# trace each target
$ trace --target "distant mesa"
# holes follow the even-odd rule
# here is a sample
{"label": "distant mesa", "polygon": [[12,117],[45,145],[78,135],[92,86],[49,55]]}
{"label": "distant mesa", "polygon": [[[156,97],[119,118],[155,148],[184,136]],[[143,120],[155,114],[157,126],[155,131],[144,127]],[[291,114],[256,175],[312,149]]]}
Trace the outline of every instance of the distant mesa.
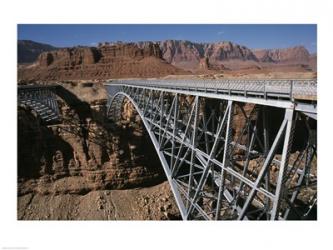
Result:
{"label": "distant mesa", "polygon": [[250,49],[244,46],[228,41],[224,41],[212,43],[199,43],[183,40],[168,40],[156,42],[146,41],[133,43],[117,42],[100,42],[97,47],[91,47],[81,46],[69,48],[58,48],[48,45],[25,40],[18,40],[18,63],[30,63],[30,65],[19,68],[18,77],[22,80],[31,80],[35,79],[42,80],[101,79],[135,77],[160,77],[168,75],[204,73],[219,73],[223,71],[245,70],[280,69],[289,69],[303,71],[317,71],[317,56],[311,54],[302,46],[280,49]]}
{"label": "distant mesa", "polygon": [[310,57],[310,55],[306,48],[302,46],[296,46],[296,47],[281,49],[270,49],[254,50],[254,53],[259,60],[263,62],[274,62],[278,63],[287,62],[296,62],[303,63],[308,61]]}
{"label": "distant mesa", "polygon": [[200,59],[207,58],[211,66],[218,67],[225,67],[220,64],[233,60],[252,61],[257,62],[258,60],[251,50],[244,46],[239,45],[231,42],[203,43],[195,43],[188,41],[167,40],[167,41],[160,42],[160,47],[162,51],[163,57],[166,61],[174,65],[185,69],[194,70],[200,67]]}
{"label": "distant mesa", "polygon": [[157,43],[150,42],[140,46],[134,43],[103,44],[98,47],[82,47],[64,48],[41,53],[37,59],[33,64],[26,67],[19,67],[18,74],[18,79],[27,81],[38,80],[68,80],[91,79],[104,79],[130,77],[158,77],[167,75],[182,74],[188,74],[185,70],[176,67],[166,62],[162,57],[161,51]]}

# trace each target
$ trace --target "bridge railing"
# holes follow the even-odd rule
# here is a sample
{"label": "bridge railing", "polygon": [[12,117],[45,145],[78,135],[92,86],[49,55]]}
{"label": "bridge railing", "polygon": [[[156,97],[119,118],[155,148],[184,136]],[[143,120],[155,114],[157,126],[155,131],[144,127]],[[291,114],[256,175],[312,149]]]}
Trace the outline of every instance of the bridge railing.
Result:
{"label": "bridge railing", "polygon": [[111,84],[121,84],[142,86],[177,89],[208,92],[217,92],[231,95],[232,94],[255,95],[265,97],[278,97],[292,99],[299,97],[305,98],[316,99],[317,93],[317,80],[313,79],[300,80],[300,79],[291,80],[287,79],[275,80],[240,79],[203,80],[191,80],[185,79],[187,80],[113,80]]}

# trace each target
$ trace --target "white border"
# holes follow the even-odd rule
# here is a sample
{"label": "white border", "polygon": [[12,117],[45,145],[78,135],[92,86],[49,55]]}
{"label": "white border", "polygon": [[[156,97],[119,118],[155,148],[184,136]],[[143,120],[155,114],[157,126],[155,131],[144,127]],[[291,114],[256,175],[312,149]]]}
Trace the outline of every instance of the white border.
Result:
{"label": "white border", "polygon": [[[164,1],[127,1],[85,1],[25,1],[13,0],[11,1],[1,1],[0,11],[1,21],[0,27],[1,37],[1,99],[1,125],[0,226],[0,247],[28,247],[28,249],[100,249],[126,248],[163,249],[188,249],[192,247],[200,249],[232,247],[234,249],[312,249],[331,246],[332,198],[331,184],[332,175],[332,154],[331,97],[333,83],[331,79],[332,43],[331,35],[332,11],[331,1],[284,0],[274,1],[267,0],[251,1],[223,1],[219,0],[191,1],[170,0]],[[319,121],[319,153],[319,220],[315,222],[278,222],[274,223],[258,222],[112,222],[107,221],[93,222],[80,221],[74,222],[42,222],[16,221],[16,85],[16,23],[314,23],[318,23]]]}

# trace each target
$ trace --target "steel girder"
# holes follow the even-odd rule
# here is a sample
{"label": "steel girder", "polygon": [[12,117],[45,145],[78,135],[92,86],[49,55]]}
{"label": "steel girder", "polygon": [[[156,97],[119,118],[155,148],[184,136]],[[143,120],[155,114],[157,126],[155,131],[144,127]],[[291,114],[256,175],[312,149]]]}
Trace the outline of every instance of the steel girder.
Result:
{"label": "steel girder", "polygon": [[212,80],[204,79],[172,79],[162,80],[158,79],[152,80],[132,80],[126,79],[124,80],[112,80],[111,84],[129,85],[151,87],[164,88],[182,90],[189,90],[199,92],[210,92],[231,95],[236,96],[234,95],[253,96],[268,99],[280,98],[287,99],[312,99],[316,100],[317,96],[317,79],[216,79]]}
{"label": "steel girder", "polygon": [[[315,129],[316,121],[291,107],[284,106],[280,108],[284,114],[276,130],[272,131],[271,122],[268,117],[272,111],[266,105],[252,104],[246,104],[230,100],[208,98],[197,95],[186,95],[171,91],[124,85],[113,86],[109,85],[108,90],[110,94],[108,115],[117,120],[120,114],[122,103],[125,97],[129,99],[142,119],[159,157],[183,219],[204,219],[208,220],[227,219],[304,219],[310,214],[316,205],[316,140]],[[296,150],[292,148],[295,131],[295,126],[301,122],[306,128],[306,139],[303,148]],[[311,195],[310,200],[306,205],[304,199],[300,202],[300,193],[303,198],[307,190]]]}
{"label": "steel girder", "polygon": [[47,123],[57,121],[59,118],[59,109],[56,96],[54,93],[54,88],[57,86],[18,86],[18,106],[27,106],[34,110],[40,117],[43,121]]}

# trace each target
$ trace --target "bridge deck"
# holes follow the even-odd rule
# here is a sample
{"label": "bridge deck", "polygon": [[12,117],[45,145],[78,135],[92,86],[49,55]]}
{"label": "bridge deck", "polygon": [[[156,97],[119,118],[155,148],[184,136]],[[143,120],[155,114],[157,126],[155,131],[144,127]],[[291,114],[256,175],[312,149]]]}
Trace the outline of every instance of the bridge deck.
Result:
{"label": "bridge deck", "polygon": [[303,100],[316,100],[317,94],[317,80],[313,79],[297,80],[299,79],[291,80],[260,80],[244,79],[240,80],[232,79],[225,79],[221,80],[114,80],[108,83],[116,84],[154,87],[172,89],[188,90],[198,92],[209,92],[233,95],[237,95],[261,97],[268,99],[274,99],[278,98],[283,99],[295,99],[299,98]]}
{"label": "bridge deck", "polygon": [[120,80],[114,80],[110,81],[105,84],[108,89],[109,95],[113,90],[107,86],[119,86],[136,87],[150,89],[155,89],[189,95],[197,95],[210,98],[214,98],[266,105],[284,108],[290,108],[295,107],[296,110],[306,113],[312,117],[316,117],[317,111],[317,79],[309,79],[301,80],[297,79],[285,80],[256,80],[246,79],[238,80],[234,79],[212,80],[141,80],[124,79]]}

